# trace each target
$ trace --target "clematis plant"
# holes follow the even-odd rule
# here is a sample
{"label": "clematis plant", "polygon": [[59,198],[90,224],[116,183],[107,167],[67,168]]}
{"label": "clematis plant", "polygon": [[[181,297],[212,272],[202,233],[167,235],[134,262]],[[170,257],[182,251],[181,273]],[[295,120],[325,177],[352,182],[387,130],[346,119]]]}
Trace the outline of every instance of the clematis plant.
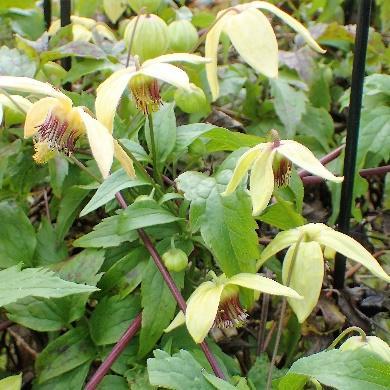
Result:
{"label": "clematis plant", "polygon": [[135,57],[135,64],[124,69],[115,72],[97,88],[97,95],[95,106],[97,119],[103,123],[111,132],[113,128],[113,122],[117,106],[126,87],[129,86],[137,107],[140,110],[146,115],[157,110],[161,101],[159,90],[158,80],[168,83],[176,87],[191,90],[189,79],[187,73],[183,70],[171,64],[171,62],[184,62],[196,64],[206,63],[208,60],[198,55],[182,53],[164,55],[151,59],[139,64],[137,57]]}
{"label": "clematis plant", "polygon": [[[320,223],[312,223],[279,233],[264,250],[256,266],[260,268],[269,258],[285,248],[289,247],[284,259],[282,273],[283,281],[285,284],[291,271],[290,287],[295,290],[305,298],[299,301],[288,298],[289,303],[301,323],[308,317],[317,303],[321,290],[324,273],[324,268],[323,249],[329,248],[366,267],[375,276],[389,282],[390,278],[371,254],[360,244],[352,238],[325,225]],[[292,266],[293,253],[297,249],[294,263]]]}
{"label": "clematis plant", "polygon": [[[118,156],[120,161],[124,161],[123,152],[108,130],[98,121],[85,111],[83,107],[74,107],[71,99],[48,83],[44,83],[30,78],[24,77],[0,76],[0,89],[36,94],[46,96],[33,103],[27,104],[25,98],[10,97],[22,108],[28,108],[24,128],[24,138],[33,137],[35,152],[33,158],[38,163],[44,163],[52,158],[59,152],[69,156],[74,152],[77,140],[82,136],[86,135],[90,145],[92,153],[104,178],[108,177],[113,160],[114,153]],[[128,173],[132,170],[127,169]]]}
{"label": "clematis plant", "polygon": [[254,1],[249,3],[237,5],[221,11],[217,15],[217,21],[207,34],[205,45],[205,56],[211,59],[210,63],[206,65],[207,76],[212,94],[213,100],[217,100],[219,93],[219,88],[217,74],[217,53],[220,36],[222,32],[226,33],[236,50],[247,63],[258,72],[268,77],[273,78],[277,77],[278,71],[278,45],[275,34],[271,25],[267,18],[259,9],[263,9],[271,12],[281,19],[303,37],[310,47],[320,53],[326,52],[315,41],[309,32],[302,24],[292,17],[272,4],[262,1]]}
{"label": "clematis plant", "polygon": [[180,312],[165,331],[168,332],[185,323],[190,334],[196,343],[201,343],[207,335],[210,329],[214,326],[220,328],[241,327],[246,322],[247,314],[240,304],[239,297],[239,286],[274,295],[280,295],[289,297],[294,300],[303,298],[298,293],[291,288],[284,286],[273,280],[257,274],[241,273],[228,278],[224,274],[217,276],[211,270],[212,281],[207,281],[201,284],[192,294],[188,300],[187,305],[186,313]]}
{"label": "clematis plant", "polygon": [[344,177],[336,177],[323,166],[316,158],[310,150],[298,142],[291,140],[280,140],[279,136],[276,130],[271,130],[272,141],[259,144],[250,149],[241,156],[238,161],[232,176],[223,195],[229,195],[235,190],[249,170],[251,170],[250,183],[250,194],[252,202],[254,216],[259,215],[266,207],[272,195],[275,185],[279,187],[286,185],[289,181],[291,173],[291,162],[313,174],[335,182],[342,182]]}

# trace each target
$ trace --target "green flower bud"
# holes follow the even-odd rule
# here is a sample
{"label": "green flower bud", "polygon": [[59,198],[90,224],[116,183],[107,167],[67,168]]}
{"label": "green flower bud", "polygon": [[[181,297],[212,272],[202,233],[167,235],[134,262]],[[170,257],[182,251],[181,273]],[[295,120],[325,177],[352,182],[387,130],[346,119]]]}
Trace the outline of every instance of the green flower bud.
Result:
{"label": "green flower bud", "polygon": [[177,104],[182,111],[188,113],[193,113],[197,112],[201,110],[205,107],[206,103],[206,98],[204,93],[202,89],[193,84],[190,84],[191,88],[191,92],[184,89],[178,89],[175,91],[174,98]]}
{"label": "green flower bud", "polygon": [[168,26],[169,44],[171,50],[175,52],[190,52],[194,47],[198,40],[198,34],[196,28],[187,20],[179,20],[173,22]]}
{"label": "green flower bud", "polygon": [[166,53],[169,44],[168,35],[168,28],[165,22],[155,14],[148,14],[146,15],[141,15],[133,18],[127,26],[125,31],[124,38],[127,46],[129,46],[131,41],[134,29],[135,28],[134,38],[131,47],[131,53],[133,56],[138,55],[141,61],[142,62],[148,59],[154,58]]}
{"label": "green flower bud", "polygon": [[379,357],[385,361],[390,362],[390,347],[386,342],[375,336],[367,336],[365,343],[361,336],[352,336],[345,341],[339,348],[339,349],[343,351],[350,350],[355,350],[361,348],[365,349],[370,352],[377,354]]}
{"label": "green flower bud", "polygon": [[161,3],[161,0],[128,0],[129,4],[133,11],[135,11],[138,15],[143,8],[145,10],[142,12],[152,13],[156,12],[159,7]]}
{"label": "green flower bud", "polygon": [[185,252],[180,249],[176,248],[171,248],[161,256],[164,263],[168,270],[174,272],[178,272],[182,271],[187,267],[188,263],[188,258]]}

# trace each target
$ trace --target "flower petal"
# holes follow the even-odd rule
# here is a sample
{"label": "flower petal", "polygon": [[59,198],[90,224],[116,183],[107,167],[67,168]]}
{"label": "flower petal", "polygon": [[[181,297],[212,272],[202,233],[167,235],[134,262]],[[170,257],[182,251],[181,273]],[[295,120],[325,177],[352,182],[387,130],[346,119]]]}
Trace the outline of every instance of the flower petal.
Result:
{"label": "flower petal", "polygon": [[190,90],[190,85],[189,78],[186,72],[179,68],[173,65],[166,63],[153,63],[147,66],[143,66],[139,72],[141,74],[155,78],[168,83],[176,87],[185,89]]}
{"label": "flower petal", "polygon": [[147,60],[143,62],[142,67],[146,67],[152,65],[150,64],[162,63],[181,62],[185,62],[195,64],[207,63],[211,61],[211,60],[195,54],[183,53],[172,53],[174,54],[170,54],[162,55],[158,57],[151,59]]}
{"label": "flower petal", "polygon": [[0,76],[0,88],[21,92],[45,95],[57,98],[63,100],[72,106],[72,101],[64,94],[58,90],[48,83],[41,82],[32,78],[24,77],[4,76]]}
{"label": "flower petal", "polygon": [[85,112],[79,107],[77,109],[84,124],[93,156],[96,161],[103,178],[107,178],[113,161],[114,151],[114,141],[112,136],[108,130],[98,121]]}
{"label": "flower petal", "polygon": [[215,25],[211,28],[207,34],[205,42],[205,57],[210,59],[212,61],[206,64],[206,71],[207,77],[211,92],[213,101],[217,99],[219,94],[219,88],[217,70],[217,57],[219,41],[220,35],[224,26],[225,22],[231,17],[234,11],[231,13],[226,11],[220,11],[217,15],[217,21]]}
{"label": "flower petal", "polygon": [[325,53],[325,50],[321,48],[313,38],[308,30],[297,20],[274,5],[264,1],[254,1],[246,5],[251,6],[260,9],[264,9],[269,11],[281,19],[293,29],[298,33],[301,34],[304,39],[309,46],[315,50],[320,53]]}
{"label": "flower petal", "polygon": [[277,151],[297,165],[304,169],[313,174],[338,183],[343,181],[343,177],[338,177],[334,176],[331,172],[327,170],[308,148],[299,143],[295,141],[289,140],[282,140],[277,148]]}
{"label": "flower petal", "polygon": [[132,159],[127,154],[120,145],[117,140],[114,140],[114,154],[117,160],[118,160],[125,171],[130,178],[135,178],[136,174],[134,168]]}
{"label": "flower petal", "polygon": [[253,8],[249,8],[238,14],[233,15],[225,21],[223,31],[227,33],[233,45],[244,60],[247,63],[257,71],[270,78],[275,78],[278,74],[278,46],[275,34],[270,23],[261,11]]}
{"label": "flower petal", "polygon": [[262,252],[259,260],[256,265],[258,270],[269,258],[297,241],[301,234],[301,232],[297,229],[292,229],[287,231],[279,232],[274,238]]}
{"label": "flower petal", "polygon": [[57,98],[51,97],[46,97],[39,100],[31,106],[27,113],[24,128],[24,137],[27,138],[33,136],[37,131],[37,126],[42,125],[51,109],[56,106],[60,103]]}
{"label": "flower petal", "polygon": [[117,106],[118,106],[120,99],[131,78],[137,74],[134,67],[131,67],[115,72],[97,87],[97,94],[95,102],[96,118],[112,133],[113,129],[113,123]]}
{"label": "flower petal", "polygon": [[207,335],[213,324],[217,313],[221,295],[224,285],[220,284],[216,285],[215,283],[209,281],[201,284],[193,293],[188,301],[188,304],[186,312],[186,322],[187,328],[196,343],[201,343]]}
{"label": "flower petal", "polygon": [[250,179],[250,194],[252,202],[253,212],[251,213],[255,216],[260,214],[267,206],[272,195],[274,187],[274,177],[272,167],[273,160],[275,152],[274,150],[267,148],[261,152],[253,164]]}
{"label": "flower petal", "polygon": [[183,312],[181,311],[180,310],[168,327],[164,329],[164,332],[167,333],[184,324],[185,324],[185,316]]}
{"label": "flower petal", "polygon": [[290,297],[297,299],[302,299],[302,297],[295,291],[293,289],[283,285],[269,278],[262,276],[258,274],[244,273],[240,273],[228,279],[227,284],[232,284],[273,295],[280,295]]}
{"label": "flower petal", "polygon": [[10,95],[10,99],[9,97],[5,95],[0,93],[0,104],[15,111],[21,112],[24,114],[26,114],[33,104],[27,99],[19,95]]}
{"label": "flower petal", "polygon": [[232,176],[223,194],[221,195],[227,195],[231,194],[235,190],[242,180],[245,175],[251,167],[253,162],[256,158],[261,152],[258,147],[254,147],[245,152],[238,160]]}
{"label": "flower petal", "polygon": [[[316,242],[302,242],[300,243],[292,271],[291,278],[289,286],[305,298],[303,300],[287,299],[290,305],[297,317],[299,322],[303,323],[310,314],[317,303],[320,295],[324,274],[324,264],[322,251],[320,245]],[[297,244],[293,244],[288,250],[283,263],[282,277],[284,285],[287,283],[289,271],[291,266],[292,258]]]}
{"label": "flower petal", "polygon": [[382,268],[377,261],[362,245],[352,238],[347,235],[327,227],[322,230],[317,239],[317,241],[321,244],[331,248],[344,255],[344,256],[361,264],[369,270],[374,275],[390,283],[390,277]]}

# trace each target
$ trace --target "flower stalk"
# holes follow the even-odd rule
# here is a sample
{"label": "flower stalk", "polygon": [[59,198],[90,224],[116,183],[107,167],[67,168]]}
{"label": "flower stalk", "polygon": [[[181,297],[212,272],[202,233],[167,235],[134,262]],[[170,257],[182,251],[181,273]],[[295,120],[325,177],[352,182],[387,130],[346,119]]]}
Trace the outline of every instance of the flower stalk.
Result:
{"label": "flower stalk", "polygon": [[363,329],[360,329],[362,328],[355,326],[351,326],[353,327],[349,327],[342,332],[330,345],[327,349],[328,350],[334,349],[338,343],[342,340],[350,333],[355,331],[359,333],[361,337],[363,342],[366,342],[367,336]]}

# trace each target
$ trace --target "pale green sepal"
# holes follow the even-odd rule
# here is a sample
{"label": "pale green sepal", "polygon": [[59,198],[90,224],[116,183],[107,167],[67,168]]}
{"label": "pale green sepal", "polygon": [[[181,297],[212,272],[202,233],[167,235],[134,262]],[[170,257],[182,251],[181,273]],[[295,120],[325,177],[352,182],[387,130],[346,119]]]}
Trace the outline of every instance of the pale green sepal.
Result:
{"label": "pale green sepal", "polygon": [[262,252],[259,260],[256,265],[258,270],[265,262],[267,260],[272,256],[289,246],[296,242],[299,238],[301,234],[298,229],[292,229],[287,231],[279,232],[274,238]]}
{"label": "pale green sepal", "polygon": [[22,92],[26,92],[54,97],[55,97],[64,101],[71,105],[72,105],[71,99],[61,92],[53,87],[52,85],[27,77],[4,76],[0,76],[0,88],[9,89],[15,91]]}
{"label": "pale green sepal", "polygon": [[275,150],[267,148],[262,151],[254,162],[252,167],[250,179],[250,194],[253,208],[252,215],[257,216],[265,209],[269,202],[273,192],[274,186],[274,176],[272,166]]}
{"label": "pale green sepal", "polygon": [[245,152],[242,156],[238,159],[237,164],[234,170],[233,175],[228,184],[223,194],[221,195],[228,195],[235,191],[235,190],[242,180],[243,178],[251,167],[253,162],[256,158],[261,152],[258,148],[254,147]]}
{"label": "pale green sepal", "polygon": [[184,324],[185,324],[185,316],[183,312],[181,311],[180,310],[168,327],[164,329],[164,332],[168,333],[169,332]]}
{"label": "pale green sepal", "polygon": [[217,313],[221,295],[224,285],[222,284],[216,284],[209,281],[201,284],[193,293],[189,299],[186,312],[186,325],[190,334],[196,343],[201,343],[207,335],[213,324]]}
{"label": "pale green sepal", "polygon": [[14,111],[23,112],[21,113],[26,114],[33,104],[27,99],[19,95],[10,95],[10,99],[9,97],[5,95],[0,93],[0,104]]}
{"label": "pale green sepal", "polygon": [[210,59],[194,54],[186,53],[175,53],[171,54],[167,54],[151,59],[145,61],[142,65],[144,67],[151,66],[149,65],[160,63],[183,62],[191,63],[194,64],[198,64],[207,63],[211,61]]}
{"label": "pale green sepal", "polygon": [[293,29],[298,33],[302,35],[302,36],[309,46],[315,50],[320,53],[325,53],[327,50],[322,49],[313,38],[308,30],[297,20],[274,5],[264,1],[254,1],[246,5],[260,9],[264,9],[269,11],[281,19]]}
{"label": "pale green sepal", "polygon": [[270,23],[261,11],[253,8],[248,8],[240,13],[232,16],[227,19],[224,26],[223,31],[227,33],[233,45],[245,62],[259,72],[270,78],[276,78],[278,74],[278,46],[275,34]]}
{"label": "pale green sepal", "polygon": [[372,353],[376,354],[383,360],[390,363],[390,348],[388,344],[384,341],[378,337],[374,336],[367,336],[365,342],[363,341],[361,336],[352,336],[345,341],[339,348],[339,350],[344,351],[351,350],[364,349]]}
{"label": "pale green sepal", "polygon": [[390,277],[382,268],[374,257],[360,244],[355,240],[347,235],[336,231],[328,227],[325,227],[318,236],[317,241],[321,244],[331,248],[344,255],[344,256],[361,264],[369,270],[374,275],[390,283]]}
{"label": "pale green sepal", "polygon": [[98,86],[96,93],[95,110],[97,119],[112,133],[113,129],[113,123],[117,106],[123,93],[132,77],[136,76],[135,67],[125,68],[114,73]]}
{"label": "pale green sepal", "polygon": [[205,57],[209,58],[212,61],[206,64],[206,72],[209,85],[213,101],[217,99],[219,95],[219,88],[217,70],[217,57],[219,41],[220,35],[227,19],[231,17],[232,13],[228,13],[221,16],[223,12],[227,11],[218,12],[217,19],[220,18],[207,34],[205,44]]}
{"label": "pale green sepal", "polygon": [[154,63],[147,66],[143,66],[139,72],[141,74],[155,78],[168,83],[178,88],[183,88],[189,90],[191,90],[189,78],[186,72],[179,68],[175,66],[168,63]]}
{"label": "pale green sepal", "polygon": [[[302,300],[288,299],[289,304],[296,315],[300,323],[303,323],[310,314],[317,303],[320,295],[324,274],[324,264],[322,251],[320,245],[316,242],[300,242],[298,250],[292,271],[291,278],[289,286],[305,298]],[[293,244],[288,250],[283,262],[282,277],[283,283],[286,284],[288,279],[288,275],[291,265],[293,254],[297,244]]]}
{"label": "pale green sepal", "polygon": [[103,178],[107,178],[109,174],[112,165],[114,153],[114,139],[108,130],[98,121],[85,112],[84,112],[82,108],[77,108],[81,118],[85,126],[88,139],[93,156],[98,166]]}
{"label": "pale green sepal", "polygon": [[262,292],[269,294],[275,295],[279,295],[289,297],[296,299],[302,299],[302,297],[295,291],[291,288],[283,285],[269,278],[262,276],[258,274],[244,273],[240,273],[228,279],[227,284],[232,284]]}
{"label": "pale green sepal", "polygon": [[327,170],[308,148],[301,144],[295,141],[291,140],[283,140],[280,144],[277,149],[279,153],[280,153],[295,164],[311,173],[315,175],[331,181],[338,182],[338,183],[343,181],[343,177],[338,177],[334,176],[331,172]]}

